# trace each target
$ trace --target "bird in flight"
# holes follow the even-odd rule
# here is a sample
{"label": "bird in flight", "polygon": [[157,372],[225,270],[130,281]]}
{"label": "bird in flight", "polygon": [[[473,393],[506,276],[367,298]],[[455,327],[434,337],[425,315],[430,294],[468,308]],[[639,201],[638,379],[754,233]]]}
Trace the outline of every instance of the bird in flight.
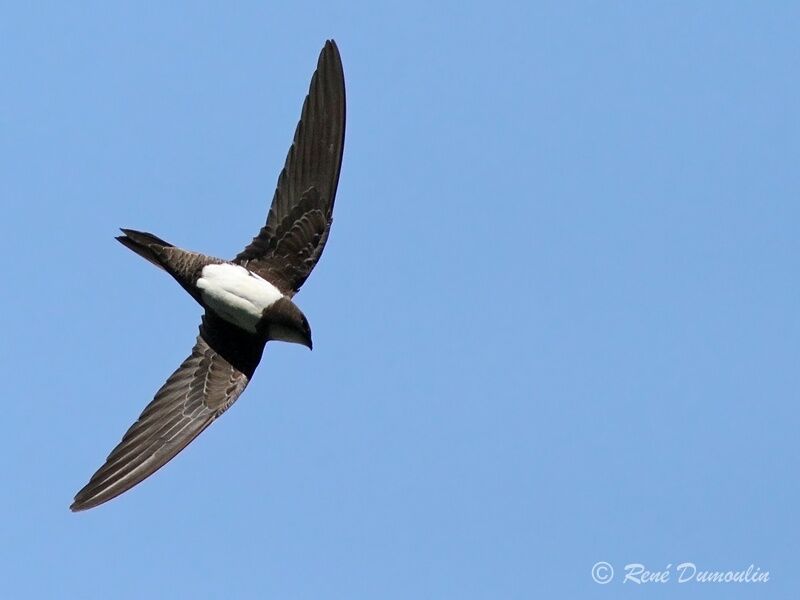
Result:
{"label": "bird in flight", "polygon": [[235,402],[247,385],[260,361],[265,343],[272,340],[296,343],[312,348],[311,329],[305,316],[292,300],[319,259],[328,238],[342,158],[345,128],[345,91],[343,70],[337,44],[329,39],[321,52],[284,167],[280,174],[266,223],[249,245],[230,261],[180,249],[149,233],[126,229],[115,239],[156,266],[166,271],[205,309],[195,344],[190,354],[164,384],[84,488],[78,492],[70,509],[75,512],[95,507],[131,489],[167,463]]}

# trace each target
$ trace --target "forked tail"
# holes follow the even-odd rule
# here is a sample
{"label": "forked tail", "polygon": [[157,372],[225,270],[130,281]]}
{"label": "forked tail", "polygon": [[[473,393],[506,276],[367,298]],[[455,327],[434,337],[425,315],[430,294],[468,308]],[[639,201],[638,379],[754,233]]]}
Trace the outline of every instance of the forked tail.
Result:
{"label": "forked tail", "polygon": [[173,245],[149,233],[122,228],[123,236],[115,237],[118,241],[153,264],[163,269],[165,268],[159,258],[159,250],[166,248],[173,247]]}

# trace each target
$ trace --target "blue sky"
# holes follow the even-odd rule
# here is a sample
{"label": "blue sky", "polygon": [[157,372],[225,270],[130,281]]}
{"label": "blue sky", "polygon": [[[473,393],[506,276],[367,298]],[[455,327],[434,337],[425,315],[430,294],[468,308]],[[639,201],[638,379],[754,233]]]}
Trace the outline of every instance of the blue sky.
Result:
{"label": "blue sky", "polygon": [[[436,3],[406,1],[385,3],[188,4],[46,4],[0,8],[0,137],[2,376],[6,385],[0,452],[6,489],[1,498],[4,592],[8,597],[381,598],[786,598],[798,596],[798,352],[800,344],[798,253],[800,9],[790,3]],[[323,258],[296,300],[313,325],[315,349],[271,343],[254,380],[237,404],[173,462],[126,495],[88,513],[70,514],[70,501],[193,344],[201,310],[173,281],[114,241],[118,226],[145,229],[180,246],[227,258],[236,254],[262,226],[318,53],[326,37],[338,40],[349,91],[347,140],[332,234]],[[723,572],[754,565],[771,573],[766,585],[677,584],[675,566],[683,561]],[[621,583],[629,562],[674,573],[668,584]],[[600,560],[617,569],[612,583],[598,586],[589,571]]]}

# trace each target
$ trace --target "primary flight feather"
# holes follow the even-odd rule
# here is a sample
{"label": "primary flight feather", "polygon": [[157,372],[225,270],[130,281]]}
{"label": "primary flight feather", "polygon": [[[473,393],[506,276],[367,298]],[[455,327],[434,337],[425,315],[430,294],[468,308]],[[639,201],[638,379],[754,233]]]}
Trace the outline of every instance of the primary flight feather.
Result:
{"label": "primary flight feather", "polygon": [[283,170],[280,174],[266,223],[249,245],[230,262],[178,248],[151,234],[124,228],[118,241],[172,276],[205,310],[197,338],[191,353],[163,385],[87,485],[78,492],[70,509],[77,512],[97,506],[134,487],[169,461],[233,404],[245,389],[261,359],[265,343],[272,340],[292,342],[312,347],[310,324],[292,299],[317,263],[328,238],[342,158],[345,127],[345,91],[343,70],[337,45],[330,39],[322,49]]}

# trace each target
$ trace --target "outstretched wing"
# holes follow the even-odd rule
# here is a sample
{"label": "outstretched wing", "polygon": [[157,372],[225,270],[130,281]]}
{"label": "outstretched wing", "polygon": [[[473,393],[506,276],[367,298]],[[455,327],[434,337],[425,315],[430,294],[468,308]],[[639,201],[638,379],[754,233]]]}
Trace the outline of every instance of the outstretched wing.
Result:
{"label": "outstretched wing", "polygon": [[246,333],[209,314],[204,317],[196,343],[191,354],[169,378],[108,457],[104,465],[94,474],[89,482],[75,497],[71,510],[78,511],[95,507],[121,494],[147,478],[174,457],[229,407],[245,389],[261,357],[264,342],[254,342]]}
{"label": "outstretched wing", "polygon": [[332,220],[332,213],[341,165],[345,130],[345,91],[343,70],[336,42],[327,41],[320,55],[318,62],[285,165],[279,177],[275,193],[265,226],[253,240],[234,260],[272,282],[284,293],[291,296],[300,288],[318,261],[327,240]]}

